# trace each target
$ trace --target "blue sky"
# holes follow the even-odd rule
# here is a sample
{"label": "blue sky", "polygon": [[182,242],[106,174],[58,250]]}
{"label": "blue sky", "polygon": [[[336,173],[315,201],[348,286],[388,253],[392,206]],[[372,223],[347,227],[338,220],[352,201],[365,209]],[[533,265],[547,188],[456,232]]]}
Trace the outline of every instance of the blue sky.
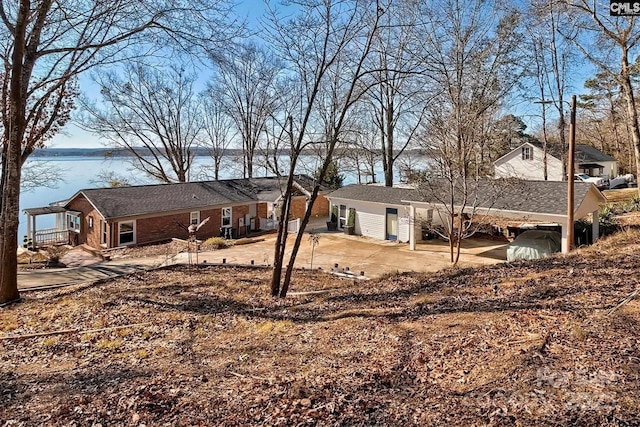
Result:
{"label": "blue sky", "polygon": [[[77,148],[100,148],[105,145],[100,142],[100,138],[92,134],[81,129],[72,122],[70,122],[63,128],[62,132],[55,136],[51,141],[47,143],[47,147],[64,148],[62,147]],[[247,0],[243,1],[239,1],[236,7],[236,15],[241,19],[246,19],[250,28],[256,28],[261,17],[266,11],[266,7],[263,0]],[[91,98],[96,89],[91,79],[87,74],[80,78],[80,89]]]}
{"label": "blue sky", "polygon": [[[60,134],[56,135],[46,146],[50,147],[97,148],[104,146],[98,137],[77,127],[72,121],[66,125]],[[240,1],[236,7],[236,15],[242,19],[246,19],[250,28],[257,28],[259,20],[267,10],[263,0],[246,0]],[[528,101],[522,99],[521,102],[516,101],[507,112],[521,117],[528,126],[526,132],[533,133],[541,120],[537,117],[541,112]],[[572,93],[580,94],[585,92],[583,85],[585,79],[596,73],[591,65],[584,63],[581,72],[574,76],[573,87],[567,91],[567,100]],[[96,88],[88,74],[80,78],[80,89],[91,98],[92,94],[96,92]]]}

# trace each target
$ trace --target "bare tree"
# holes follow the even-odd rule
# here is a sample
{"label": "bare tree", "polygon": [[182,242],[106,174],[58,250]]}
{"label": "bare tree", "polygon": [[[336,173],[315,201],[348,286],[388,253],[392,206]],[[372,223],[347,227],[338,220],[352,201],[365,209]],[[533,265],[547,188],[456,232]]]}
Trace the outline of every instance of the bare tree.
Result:
{"label": "bare tree", "polygon": [[342,148],[341,165],[344,171],[350,171],[355,174],[359,184],[364,183],[376,183],[376,167],[379,163],[381,158],[379,136],[377,129],[369,113],[364,107],[367,103],[360,103],[357,122],[347,138],[347,142]]}
{"label": "bare tree", "polygon": [[[619,92],[617,82],[609,75],[601,72],[592,78],[586,80],[585,87],[590,92],[580,96],[581,107],[580,125],[577,129],[580,140],[598,147],[601,151],[612,154],[620,163],[620,170],[624,173],[633,173],[635,169],[634,151],[633,142],[630,134],[625,127],[625,121],[627,113],[626,102]],[[635,65],[636,70],[632,79],[633,84],[637,84],[637,63]]]}
{"label": "bare tree", "polygon": [[186,181],[194,158],[199,135],[203,128],[202,111],[194,90],[195,75],[188,75],[182,68],[170,67],[165,70],[139,64],[132,64],[125,67],[124,72],[108,72],[100,74],[96,82],[99,86],[102,99],[99,104],[83,101],[83,108],[87,114],[81,124],[83,128],[93,132],[105,140],[116,149],[125,149],[130,155],[130,160],[134,168],[159,181],[165,183]]}
{"label": "bare tree", "polygon": [[134,47],[142,47],[144,52],[155,52],[159,49],[177,45],[183,49],[219,49],[222,43],[230,40],[230,25],[222,19],[230,13],[226,0],[181,0],[146,2],[133,2],[126,0],[68,2],[48,0],[13,0],[0,2],[0,52],[4,66],[0,80],[3,104],[2,113],[3,136],[0,187],[1,198],[0,207],[0,304],[19,299],[17,284],[17,239],[20,187],[22,166],[34,149],[41,144],[65,122],[77,76],[95,66],[113,63],[131,55],[141,55]]}
{"label": "bare tree", "polygon": [[30,160],[23,165],[21,181],[21,187],[22,191],[30,191],[39,188],[57,188],[58,184],[63,181],[62,177],[64,170],[53,164],[46,161],[38,160]]}
{"label": "bare tree", "polygon": [[244,153],[243,166],[243,176],[252,178],[253,170],[254,155],[264,133],[266,120],[274,113],[275,91],[275,85],[279,74],[281,70],[281,66],[271,53],[254,43],[248,43],[237,47],[225,60],[220,63],[218,74],[218,83],[223,90],[227,110],[233,119],[242,139]]}
{"label": "bare tree", "polygon": [[132,185],[129,178],[123,175],[113,171],[102,169],[97,173],[95,178],[91,182],[92,184],[97,185],[112,187],[127,187]]}
{"label": "bare tree", "polygon": [[541,104],[542,120],[544,163],[544,173],[546,178],[547,145],[548,141],[547,128],[547,105],[550,103],[557,113],[557,125],[560,142],[564,177],[572,176],[573,171],[567,171],[567,155],[565,105],[565,94],[570,82],[571,71],[570,67],[575,61],[575,52],[567,38],[575,38],[575,28],[566,18],[566,2],[562,0],[532,0],[529,6],[528,21],[529,45],[532,53],[534,69],[531,70],[540,96],[536,101]]}
{"label": "bare tree", "polygon": [[603,77],[612,79],[620,88],[626,104],[626,122],[632,139],[634,150],[636,175],[640,177],[640,126],[636,98],[636,89],[632,76],[634,72],[633,59],[637,55],[640,38],[640,26],[636,17],[610,16],[608,7],[604,5],[599,9],[595,9],[599,3],[581,0],[569,1],[569,8],[567,14],[579,31],[578,36],[562,33],[565,37],[573,42],[587,59],[601,71]]}
{"label": "bare tree", "polygon": [[[374,36],[378,28],[380,18],[384,13],[378,2],[368,2],[337,0],[324,0],[304,1],[291,1],[299,10],[297,16],[286,24],[273,13],[270,25],[271,37],[277,51],[288,66],[288,71],[297,76],[300,86],[300,114],[295,118],[296,127],[294,132],[293,117],[289,121],[289,135],[291,143],[291,168],[287,177],[275,248],[274,261],[271,289],[273,296],[285,297],[289,287],[294,264],[313,205],[318,196],[321,182],[317,182],[311,192],[307,209],[301,222],[301,226],[292,247],[284,278],[282,272],[287,241],[287,221],[294,188],[294,177],[298,159],[304,148],[315,143],[323,144],[326,149],[319,176],[325,175],[333,159],[333,153],[342,135],[345,120],[351,108],[367,91],[371,84],[364,78],[371,73],[363,66],[370,54]],[[319,119],[323,113],[335,114],[333,117]],[[312,122],[318,123],[315,129],[321,131],[314,134]],[[327,109],[327,99],[336,105]],[[321,95],[329,87],[334,93]]]}
{"label": "bare tree", "polygon": [[220,172],[223,159],[227,153],[228,149],[239,133],[233,127],[233,120],[226,109],[222,99],[222,92],[220,88],[212,86],[201,96],[203,124],[203,133],[201,139],[201,144],[207,151],[213,161],[213,178],[217,181],[220,177]]}
{"label": "bare tree", "polygon": [[428,101],[422,75],[425,71],[425,62],[420,53],[422,46],[420,14],[417,0],[398,2],[387,1],[380,5],[385,11],[380,27],[376,33],[374,48],[375,52],[368,67],[375,70],[376,86],[369,92],[368,99],[375,112],[373,119],[379,131],[380,144],[385,186],[393,186],[394,166],[395,162],[414,141]]}
{"label": "bare tree", "polygon": [[[481,175],[477,169],[480,142],[486,137],[487,122],[495,120],[496,112],[522,76],[523,71],[520,60],[521,51],[517,48],[522,40],[518,30],[518,13],[502,10],[495,3],[478,0],[463,3],[458,0],[445,0],[426,4],[423,13],[427,21],[426,42],[427,60],[433,68],[430,73],[431,85],[439,91],[430,107],[424,123],[423,137],[434,164],[432,173],[447,184],[425,187],[436,191],[427,198],[444,198],[448,207],[449,225],[445,236],[449,241],[451,262],[456,263],[459,258],[460,244],[466,233],[454,230],[464,230],[468,207],[473,205],[474,194]],[[443,15],[442,10],[450,11]]]}

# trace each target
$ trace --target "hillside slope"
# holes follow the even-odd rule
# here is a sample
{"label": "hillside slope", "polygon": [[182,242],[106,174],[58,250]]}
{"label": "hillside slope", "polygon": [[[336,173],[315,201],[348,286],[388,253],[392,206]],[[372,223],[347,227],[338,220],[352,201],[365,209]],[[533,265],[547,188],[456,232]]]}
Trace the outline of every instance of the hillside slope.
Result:
{"label": "hillside slope", "polygon": [[292,287],[295,294],[282,301],[268,297],[269,271],[258,269],[181,269],[151,272],[90,287],[80,286],[26,294],[25,302],[0,310],[0,419],[17,424],[216,425],[615,425],[640,425],[640,344],[638,336],[640,301],[634,298],[616,309],[617,305],[640,287],[640,231],[626,231],[566,257],[501,265],[474,270],[452,270],[429,276],[413,275],[392,276],[375,282],[353,282],[318,273],[297,273]]}

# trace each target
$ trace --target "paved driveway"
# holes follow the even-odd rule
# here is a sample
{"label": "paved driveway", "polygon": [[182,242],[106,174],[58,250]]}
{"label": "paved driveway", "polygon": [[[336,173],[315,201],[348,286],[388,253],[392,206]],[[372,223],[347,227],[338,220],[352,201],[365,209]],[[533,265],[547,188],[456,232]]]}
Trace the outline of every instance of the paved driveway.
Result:
{"label": "paved driveway", "polygon": [[[376,240],[359,236],[348,236],[341,233],[328,233],[321,228],[316,228],[319,241],[312,254],[312,246],[308,234],[304,235],[296,261],[296,267],[311,268],[313,261],[313,268],[321,267],[328,271],[336,265],[343,269],[347,267],[358,275],[362,271],[366,277],[378,277],[386,273],[410,271],[433,272],[450,266],[447,242],[435,241],[419,244],[416,251],[409,251],[408,244]],[[19,271],[18,276],[18,283],[21,290],[76,283],[91,282],[144,270],[168,263],[189,263],[189,254],[181,253],[171,258],[167,256],[159,256],[123,259],[106,262],[99,262],[84,251],[79,249],[68,253],[66,262],[75,267],[62,269]],[[261,241],[210,252],[205,252],[197,254],[197,262],[222,263],[250,264],[252,260],[256,265],[272,264],[275,239],[275,234],[269,234]],[[503,262],[506,258],[506,245],[479,239],[470,239],[463,242],[459,266],[476,266]],[[287,253],[288,258],[296,235],[290,235]],[[196,255],[191,253],[191,261],[196,261]]]}

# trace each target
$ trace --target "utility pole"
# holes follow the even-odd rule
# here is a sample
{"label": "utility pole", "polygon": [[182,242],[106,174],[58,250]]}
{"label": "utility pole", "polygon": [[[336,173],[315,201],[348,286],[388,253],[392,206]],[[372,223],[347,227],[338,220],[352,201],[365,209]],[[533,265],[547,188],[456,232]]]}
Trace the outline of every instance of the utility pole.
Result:
{"label": "utility pole", "polygon": [[572,95],[571,99],[570,114],[569,144],[568,155],[568,170],[567,177],[568,181],[567,196],[567,250],[568,252],[572,250],[574,243],[574,166],[575,144],[576,112],[576,95]]}

